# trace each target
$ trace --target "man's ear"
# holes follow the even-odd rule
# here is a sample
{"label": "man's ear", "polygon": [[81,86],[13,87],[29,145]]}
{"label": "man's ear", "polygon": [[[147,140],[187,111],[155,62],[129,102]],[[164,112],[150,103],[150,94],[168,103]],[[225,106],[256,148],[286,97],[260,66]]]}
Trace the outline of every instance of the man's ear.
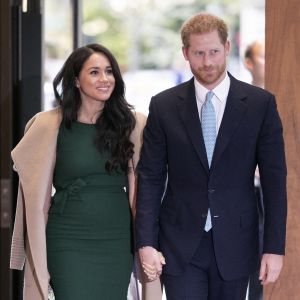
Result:
{"label": "man's ear", "polygon": [[226,57],[227,56],[228,56],[230,52],[231,48],[231,45],[229,40],[227,40],[224,46],[225,50]]}
{"label": "man's ear", "polygon": [[188,53],[188,48],[184,46],[182,46],[182,52],[184,56],[185,60],[189,61],[188,60],[190,59],[188,59],[188,55],[187,51]]}
{"label": "man's ear", "polygon": [[253,63],[251,59],[247,58],[244,59],[244,64],[246,69],[251,72],[253,69]]}

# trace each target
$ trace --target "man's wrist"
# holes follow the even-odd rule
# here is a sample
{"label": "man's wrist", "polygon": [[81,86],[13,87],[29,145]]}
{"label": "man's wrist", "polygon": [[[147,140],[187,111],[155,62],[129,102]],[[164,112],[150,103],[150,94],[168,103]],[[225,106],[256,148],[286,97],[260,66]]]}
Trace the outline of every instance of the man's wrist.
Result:
{"label": "man's wrist", "polygon": [[150,249],[157,250],[152,246],[143,246],[139,248],[138,251],[140,251],[148,249],[149,250]]}

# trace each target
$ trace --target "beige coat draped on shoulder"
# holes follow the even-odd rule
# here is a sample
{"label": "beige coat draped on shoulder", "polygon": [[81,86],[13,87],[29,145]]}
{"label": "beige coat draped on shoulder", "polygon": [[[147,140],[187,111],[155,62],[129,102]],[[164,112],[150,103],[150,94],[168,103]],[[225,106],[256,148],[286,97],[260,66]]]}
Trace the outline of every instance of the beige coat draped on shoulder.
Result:
{"label": "beige coat draped on shoulder", "polygon": [[[15,220],[12,242],[10,268],[22,270],[25,263],[24,294],[24,300],[48,300],[48,288],[49,276],[47,267],[46,244],[46,237],[45,233],[51,197],[53,173],[56,159],[56,147],[58,131],[61,121],[61,111],[57,108],[50,111],[38,113],[27,123],[24,136],[12,152],[12,157],[14,164],[14,169],[18,172],[19,178],[19,187]],[[134,150],[133,165],[136,166],[138,161],[141,144],[142,131],[146,121],[146,116],[135,112],[136,122],[136,126],[130,138],[134,144]],[[131,174],[129,180],[133,185],[135,176]]]}

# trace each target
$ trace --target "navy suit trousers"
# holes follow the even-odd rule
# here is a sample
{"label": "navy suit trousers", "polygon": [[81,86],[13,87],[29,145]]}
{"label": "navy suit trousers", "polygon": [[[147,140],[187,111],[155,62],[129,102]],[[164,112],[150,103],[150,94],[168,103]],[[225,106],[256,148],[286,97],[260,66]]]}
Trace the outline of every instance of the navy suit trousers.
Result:
{"label": "navy suit trousers", "polygon": [[163,274],[162,278],[168,300],[245,300],[246,296],[247,286],[249,277],[244,277],[237,280],[230,281],[226,281],[221,278],[217,265],[214,250],[212,238],[212,229],[208,232],[205,232],[198,248],[196,252],[184,273],[179,276],[175,276]]}

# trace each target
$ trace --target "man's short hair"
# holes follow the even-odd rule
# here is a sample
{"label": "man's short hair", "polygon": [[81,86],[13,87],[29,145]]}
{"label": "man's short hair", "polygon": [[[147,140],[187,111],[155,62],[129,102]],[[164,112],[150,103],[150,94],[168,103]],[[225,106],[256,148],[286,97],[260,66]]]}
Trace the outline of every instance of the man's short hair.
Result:
{"label": "man's short hair", "polygon": [[245,51],[244,58],[247,59],[251,60],[252,62],[254,59],[254,57],[256,53],[261,52],[256,50],[260,49],[259,50],[264,46],[261,45],[263,44],[258,41],[255,41],[253,42],[247,46],[246,50]]}
{"label": "man's short hair", "polygon": [[220,18],[216,16],[209,14],[205,13],[201,13],[192,17],[184,22],[181,28],[181,37],[184,48],[189,48],[189,39],[191,34],[199,34],[208,33],[217,30],[220,39],[223,45],[227,42],[228,36],[228,28],[225,22]]}

